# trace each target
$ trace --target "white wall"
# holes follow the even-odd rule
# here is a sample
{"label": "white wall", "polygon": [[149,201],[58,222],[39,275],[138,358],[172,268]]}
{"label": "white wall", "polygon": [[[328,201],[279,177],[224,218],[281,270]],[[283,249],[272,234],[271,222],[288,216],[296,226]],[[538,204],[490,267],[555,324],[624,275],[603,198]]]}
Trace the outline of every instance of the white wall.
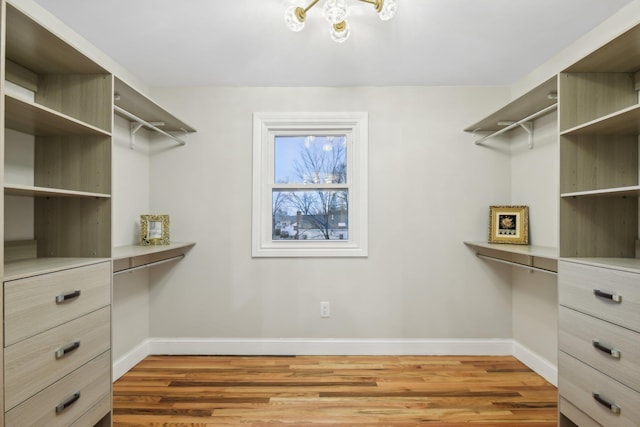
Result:
{"label": "white wall", "polygon": [[[353,88],[229,88],[201,87],[156,90],[154,98],[198,129],[184,148],[160,141],[151,160],[151,211],[171,214],[172,240],[197,240],[197,245],[180,264],[152,269],[151,275],[151,337],[353,338],[511,338],[511,302],[510,269],[492,267],[474,257],[461,241],[486,238],[488,204],[509,202],[511,192],[509,147],[476,148],[462,129],[506,98],[507,89],[434,87]],[[251,204],[251,127],[253,111],[369,111],[370,128],[370,207],[370,256],[366,259],[252,259],[250,246]],[[319,319],[319,303],[328,299],[333,307],[331,319]]]}
{"label": "white wall", "polygon": [[[113,134],[112,169],[112,193],[113,197],[112,214],[112,240],[114,246],[136,244],[139,234],[139,215],[149,212],[149,134],[143,130],[137,132],[135,149],[130,149],[129,138],[129,122],[116,115]],[[112,314],[113,357],[116,361],[144,341],[149,338],[149,281],[147,271],[143,269],[130,273],[126,273],[114,276]]]}
{"label": "white wall", "polygon": [[[534,147],[530,150],[527,133],[519,129],[513,131],[511,142],[512,151],[511,164],[511,204],[528,205],[530,212],[530,244],[558,248],[559,222],[558,204],[559,194],[559,153],[557,131],[557,113],[553,112],[534,121]],[[514,267],[512,272],[513,322],[513,337],[518,343],[547,361],[553,366],[557,366],[557,277],[549,274]]]}

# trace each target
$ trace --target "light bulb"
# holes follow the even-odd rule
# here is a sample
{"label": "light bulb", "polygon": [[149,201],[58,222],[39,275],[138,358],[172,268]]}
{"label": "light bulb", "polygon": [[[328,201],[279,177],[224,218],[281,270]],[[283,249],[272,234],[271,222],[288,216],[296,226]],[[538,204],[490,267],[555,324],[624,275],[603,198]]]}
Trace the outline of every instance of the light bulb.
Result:
{"label": "light bulb", "polygon": [[345,20],[347,16],[347,9],[346,0],[327,0],[323,7],[324,14],[327,20],[332,24],[337,24]]}
{"label": "light bulb", "polygon": [[345,21],[340,22],[331,26],[330,34],[333,41],[340,43],[346,41],[350,33],[350,29],[349,24]]}
{"label": "light bulb", "polygon": [[[305,16],[304,9],[295,6],[291,6],[286,10],[284,18],[285,22],[287,26],[291,31],[298,32],[304,28],[305,24],[304,18]],[[302,13],[299,13],[301,9]]]}
{"label": "light bulb", "polygon": [[383,21],[390,20],[395,14],[397,9],[397,5],[396,0],[384,0],[382,8],[379,14],[380,19],[385,20]]}

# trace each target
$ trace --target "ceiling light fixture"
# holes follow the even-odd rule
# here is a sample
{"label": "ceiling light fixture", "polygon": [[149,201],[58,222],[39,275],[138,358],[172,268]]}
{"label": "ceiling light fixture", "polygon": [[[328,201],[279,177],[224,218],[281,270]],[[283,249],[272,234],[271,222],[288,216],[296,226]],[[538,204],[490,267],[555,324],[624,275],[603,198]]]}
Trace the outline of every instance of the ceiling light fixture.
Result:
{"label": "ceiling light fixture", "polygon": [[[347,14],[347,0],[326,0],[323,9],[325,17],[331,25],[330,32],[331,38],[337,42],[343,42],[349,37],[350,31],[350,27],[346,20]],[[295,32],[299,32],[305,27],[306,13],[320,1],[318,0],[313,0],[307,7],[295,6],[288,8],[285,14],[285,21],[289,29]],[[385,21],[391,19],[395,14],[397,6],[395,0],[357,0],[359,1],[373,5],[380,18]]]}

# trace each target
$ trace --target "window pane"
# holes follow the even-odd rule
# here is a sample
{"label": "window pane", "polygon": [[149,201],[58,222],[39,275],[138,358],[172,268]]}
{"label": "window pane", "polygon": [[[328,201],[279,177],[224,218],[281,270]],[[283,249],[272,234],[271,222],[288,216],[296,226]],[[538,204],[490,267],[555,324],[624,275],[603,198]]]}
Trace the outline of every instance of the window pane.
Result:
{"label": "window pane", "polygon": [[331,191],[327,190],[293,191],[272,190],[272,240],[348,240],[348,190]]}
{"label": "window pane", "polygon": [[347,174],[346,135],[336,136],[275,136],[275,183],[286,184],[338,184],[347,182]]}

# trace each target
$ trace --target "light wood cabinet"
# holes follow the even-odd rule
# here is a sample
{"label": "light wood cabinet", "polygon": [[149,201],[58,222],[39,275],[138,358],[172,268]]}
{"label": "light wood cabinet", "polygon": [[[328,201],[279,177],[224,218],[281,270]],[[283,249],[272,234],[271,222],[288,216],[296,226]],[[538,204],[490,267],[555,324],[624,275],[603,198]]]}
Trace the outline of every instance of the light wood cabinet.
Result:
{"label": "light wood cabinet", "polygon": [[558,384],[559,394],[569,411],[564,413],[560,404],[561,425],[583,425],[585,417],[605,426],[630,426],[635,424],[640,417],[640,333],[640,271],[621,267],[619,262],[616,266],[597,265],[597,259],[590,260],[565,258],[560,261],[558,281],[559,321],[559,351]]}
{"label": "light wood cabinet", "polygon": [[[4,193],[2,214],[3,260],[0,269],[3,279],[3,290],[0,294],[0,317],[5,325],[0,330],[0,427],[29,425],[106,427],[111,425],[111,307],[113,272],[111,231],[112,135],[115,112],[136,123],[131,125],[132,145],[139,126],[154,127],[158,132],[183,144],[185,135],[196,130],[174,116],[100,64],[59,36],[60,32],[42,23],[37,6],[24,6],[20,0],[0,0],[0,103],[0,155],[3,172],[0,177]],[[119,252],[116,271],[143,267],[180,258],[194,243],[184,243],[158,249],[146,248],[142,254],[135,248]],[[30,235],[27,241],[6,237],[15,229]],[[19,151],[22,156],[17,161],[12,151]]]}
{"label": "light wood cabinet", "polygon": [[[7,146],[30,153],[31,165],[22,169],[17,182],[14,174],[1,174],[4,199],[3,230],[11,230],[30,222],[31,244],[12,242],[5,236],[2,301],[3,339],[0,347],[2,396],[0,400],[0,426],[61,425],[111,425],[111,158],[114,76],[22,10],[19,2],[0,0],[0,29],[5,48],[0,56],[0,93],[3,105],[0,121],[0,152],[7,153]],[[9,154],[2,163],[4,170],[18,169]]]}
{"label": "light wood cabinet", "polygon": [[640,111],[639,95],[640,83],[640,24],[613,40],[559,74],[560,213],[559,314],[559,365],[560,425],[636,426],[640,416],[640,273],[640,259],[636,258],[636,243],[638,239],[638,196],[640,192],[639,159]]}

